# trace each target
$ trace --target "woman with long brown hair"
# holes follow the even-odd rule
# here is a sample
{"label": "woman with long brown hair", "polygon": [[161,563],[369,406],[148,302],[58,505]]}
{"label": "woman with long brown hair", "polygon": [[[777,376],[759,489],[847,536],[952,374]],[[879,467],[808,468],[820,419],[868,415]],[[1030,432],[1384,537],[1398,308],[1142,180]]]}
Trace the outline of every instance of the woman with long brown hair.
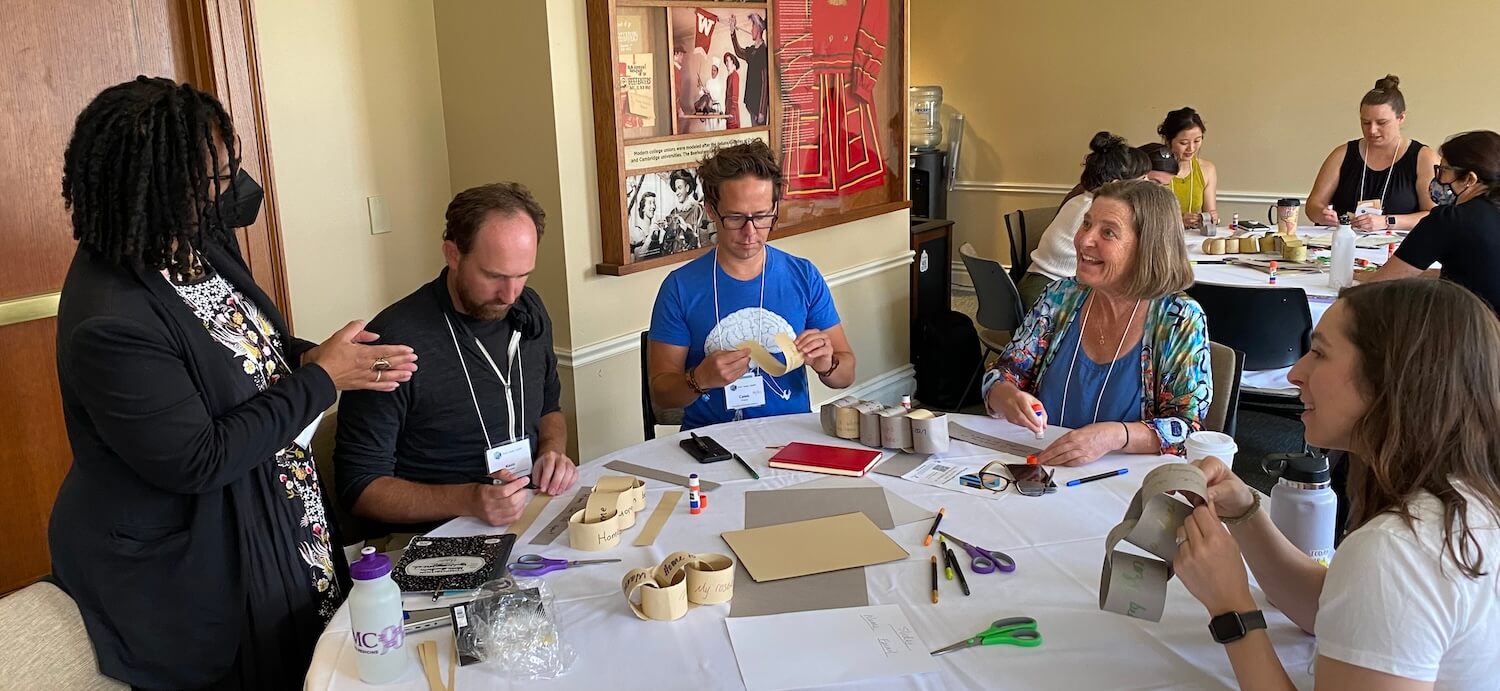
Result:
{"label": "woman with long brown hair", "polygon": [[1257,616],[1243,564],[1248,563],[1264,593],[1294,622],[1317,635],[1316,679],[1318,688],[1403,689],[1494,689],[1500,645],[1500,431],[1500,323],[1486,304],[1469,291],[1446,281],[1410,279],[1358,286],[1345,290],[1319,323],[1310,349],[1288,376],[1301,390],[1308,444],[1350,452],[1351,531],[1326,569],[1303,554],[1275,528],[1256,493],[1215,458],[1196,462],[1208,477],[1210,501],[1184,523],[1175,569],[1189,590],[1208,608],[1216,640],[1224,643],[1242,689],[1293,689]]}

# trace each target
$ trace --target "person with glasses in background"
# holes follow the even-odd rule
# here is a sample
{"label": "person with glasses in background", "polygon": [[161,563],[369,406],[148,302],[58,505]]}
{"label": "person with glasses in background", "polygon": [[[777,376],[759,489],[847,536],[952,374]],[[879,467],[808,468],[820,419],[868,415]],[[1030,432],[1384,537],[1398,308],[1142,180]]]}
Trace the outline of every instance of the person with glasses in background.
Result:
{"label": "person with glasses in background", "polygon": [[1366,282],[1415,277],[1436,262],[1442,263],[1441,276],[1473,291],[1495,308],[1500,302],[1500,218],[1500,135],[1492,131],[1473,131],[1454,136],[1439,148],[1440,162],[1434,166],[1434,176],[1429,186],[1429,197],[1436,205],[1412,230],[1390,259],[1377,271],[1356,275]]}
{"label": "person with glasses in background", "polygon": [[[683,430],[732,420],[809,412],[808,369],[826,386],[840,390],[855,382],[856,360],[823,275],[811,262],[766,245],[775,223],[785,182],[776,155],[759,140],[720,149],[703,161],[698,169],[708,214],[718,229],[714,250],[673,271],[662,283],[655,302],[650,329],[648,375],[651,395],[658,406],[684,409]],[[741,345],[750,340],[786,360],[776,336],[785,335],[807,365],[778,377],[759,368]]]}
{"label": "person with glasses in background", "polygon": [[1147,156],[1150,166],[1145,175],[1147,180],[1170,188],[1180,169],[1179,162],[1168,145],[1160,143],[1149,143],[1136,148]]}
{"label": "person with glasses in background", "polygon": [[1362,137],[1337,147],[1328,155],[1318,173],[1307,201],[1306,212],[1310,220],[1323,226],[1337,226],[1340,215],[1353,214],[1352,227],[1359,231],[1411,229],[1434,207],[1428,193],[1433,166],[1438,163],[1438,154],[1420,142],[1403,136],[1401,129],[1407,111],[1398,76],[1388,75],[1376,82],[1359,103]]}

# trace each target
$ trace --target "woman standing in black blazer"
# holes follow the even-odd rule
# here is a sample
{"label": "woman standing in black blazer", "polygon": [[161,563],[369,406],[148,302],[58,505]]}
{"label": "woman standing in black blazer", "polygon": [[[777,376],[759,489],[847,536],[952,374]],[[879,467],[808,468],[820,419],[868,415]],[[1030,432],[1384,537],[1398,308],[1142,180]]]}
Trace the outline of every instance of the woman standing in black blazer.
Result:
{"label": "woman standing in black blazer", "polygon": [[299,686],[317,638],[347,592],[347,570],[312,457],[295,439],[335,400],[337,390],[393,390],[414,373],[416,356],[405,346],[365,346],[376,338],[355,321],[320,345],[292,338],[275,306],[253,282],[232,230],[255,221],[263,191],[239,165],[231,120],[213,96],[168,80],[141,78],[103,90],[80,114],[65,155],[62,186],[79,246],[64,283],[58,317],[57,359],[64,413],[74,459],[52,511],[49,538],[55,576],[78,603],[104,674],[143,688],[287,688]]}

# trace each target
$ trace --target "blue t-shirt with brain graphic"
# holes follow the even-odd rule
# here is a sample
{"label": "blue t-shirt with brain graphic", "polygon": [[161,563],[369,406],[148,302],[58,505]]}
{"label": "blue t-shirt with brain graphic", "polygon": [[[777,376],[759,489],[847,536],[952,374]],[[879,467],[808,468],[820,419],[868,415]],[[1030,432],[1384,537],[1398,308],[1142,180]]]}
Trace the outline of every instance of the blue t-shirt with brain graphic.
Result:
{"label": "blue t-shirt with brain graphic", "polygon": [[[650,340],[688,348],[686,367],[696,367],[709,353],[731,349],[745,340],[754,340],[784,360],[774,334],[783,333],[794,339],[805,329],[826,330],[841,323],[824,277],[810,261],[767,246],[762,309],[760,276],[741,282],[717,267],[715,250],[673,271],[662,284],[654,306],[650,330]],[[711,389],[684,410],[683,430],[735,420],[737,411],[745,419],[806,412],[811,408],[806,366],[777,378],[752,366],[764,381],[765,405],[734,411],[728,410],[723,389]],[[715,305],[715,283],[718,295],[717,316]]]}

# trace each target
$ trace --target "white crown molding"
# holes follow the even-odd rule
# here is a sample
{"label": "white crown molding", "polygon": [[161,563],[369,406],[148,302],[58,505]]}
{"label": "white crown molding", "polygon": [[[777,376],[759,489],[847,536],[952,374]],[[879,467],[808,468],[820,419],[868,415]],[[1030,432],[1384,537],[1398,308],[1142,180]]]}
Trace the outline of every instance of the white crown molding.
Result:
{"label": "white crown molding", "polygon": [[[1073,185],[1066,185],[1042,183],[1020,183],[961,180],[955,182],[954,190],[997,193],[1042,195],[1064,195],[1072,189]],[[1226,191],[1218,191],[1217,198],[1220,202],[1243,203],[1273,203],[1282,198],[1302,198],[1303,193],[1279,193],[1255,191]]]}
{"label": "white crown molding", "polygon": [[[572,349],[555,346],[554,352],[558,359],[558,366],[573,369],[586,366],[639,349],[640,331],[623,334]],[[912,250],[906,250],[896,255],[881,258],[857,265],[826,275],[825,280],[830,288],[848,284],[890,270],[907,266],[912,262],[915,254]]]}

